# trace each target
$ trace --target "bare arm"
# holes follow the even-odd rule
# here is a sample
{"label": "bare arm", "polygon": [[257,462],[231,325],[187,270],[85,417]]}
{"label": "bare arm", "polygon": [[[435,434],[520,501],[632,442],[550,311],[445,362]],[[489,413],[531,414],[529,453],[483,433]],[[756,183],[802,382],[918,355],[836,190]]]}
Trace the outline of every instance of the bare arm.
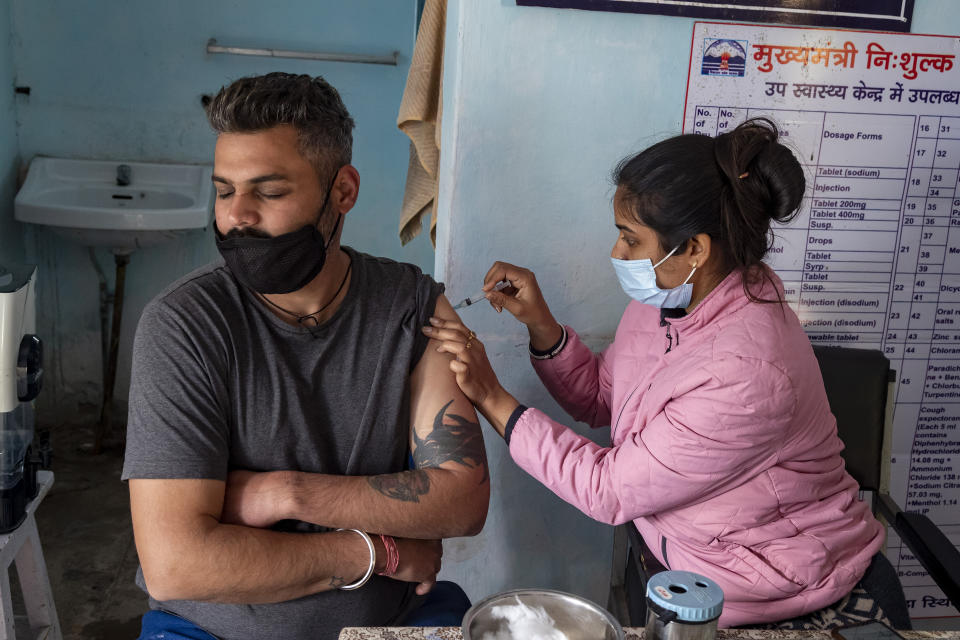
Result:
{"label": "bare arm", "polygon": [[[219,523],[225,485],[223,481],[186,479],[164,480],[131,479],[129,483],[132,518],[137,549],[148,590],[156,600],[185,599],[246,604],[280,602],[339,587],[361,578],[369,565],[369,550],[359,535],[350,531],[312,534],[286,533]],[[378,570],[383,568],[384,554],[378,551]]]}
{"label": "bare arm", "polygon": [[[486,517],[490,488],[482,432],[472,405],[460,390],[449,367],[451,356],[437,351],[439,341],[431,340],[411,376],[411,448],[416,470],[376,476],[339,476],[289,471],[233,474],[228,492],[228,519],[253,526],[267,526],[280,519],[295,519],[335,528],[344,527],[408,538],[430,539],[474,535],[482,529]],[[458,318],[446,298],[438,298],[435,315],[449,319]]]}
{"label": "bare arm", "polygon": [[[418,538],[441,538],[476,534],[482,529],[486,516],[490,490],[485,450],[480,426],[472,405],[461,392],[449,367],[450,355],[437,352],[438,342],[431,339],[411,377],[411,449],[416,469],[400,473],[366,477],[340,477],[300,474],[293,517],[337,527],[349,526],[391,535]],[[444,296],[438,298],[435,316],[456,318],[456,314]]]}

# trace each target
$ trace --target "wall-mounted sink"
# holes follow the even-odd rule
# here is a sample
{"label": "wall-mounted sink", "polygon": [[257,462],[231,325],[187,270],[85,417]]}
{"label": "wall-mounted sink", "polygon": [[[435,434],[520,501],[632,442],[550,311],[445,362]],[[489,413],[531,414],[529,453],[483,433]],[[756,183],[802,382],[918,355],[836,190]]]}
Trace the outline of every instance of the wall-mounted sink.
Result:
{"label": "wall-mounted sink", "polygon": [[211,222],[214,190],[211,182],[212,168],[207,166],[63,159],[36,156],[31,163],[26,180],[15,199],[15,218],[20,221],[48,226],[55,232],[88,246],[108,247],[120,253],[164,243],[192,230],[206,228]]}

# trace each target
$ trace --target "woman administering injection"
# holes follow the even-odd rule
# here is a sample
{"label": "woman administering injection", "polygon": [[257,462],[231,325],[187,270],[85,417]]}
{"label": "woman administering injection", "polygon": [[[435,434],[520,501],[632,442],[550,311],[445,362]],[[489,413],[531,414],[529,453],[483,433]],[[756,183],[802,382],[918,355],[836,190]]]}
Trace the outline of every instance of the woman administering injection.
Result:
{"label": "woman administering injection", "polygon": [[[670,138],[622,162],[615,172],[613,267],[625,292],[633,299],[623,313],[614,342],[600,354],[591,353],[572,329],[556,322],[531,271],[498,261],[484,278],[488,301],[499,311],[504,308],[528,327],[533,366],[548,390],[573,418],[595,427],[611,425],[611,446],[599,446],[536,409],[523,406],[501,386],[476,335],[460,323],[436,321],[424,331],[444,342],[442,348],[458,357],[450,365],[462,390],[506,441],[517,464],[565,500],[596,520],[613,524],[633,521],[649,548],[645,554],[667,568],[693,571],[715,580],[726,594],[721,626],[763,623],[807,616],[850,595],[871,596],[894,610],[896,600],[879,593],[896,573],[880,553],[884,530],[857,496],[858,486],[844,470],[839,439],[812,348],[794,312],[783,301],[782,282],[762,261],[768,249],[771,221],[786,222],[796,214],[806,188],[802,169],[769,120],[752,120],[715,139],[692,134]],[[505,279],[513,287],[496,293],[492,285]]]}

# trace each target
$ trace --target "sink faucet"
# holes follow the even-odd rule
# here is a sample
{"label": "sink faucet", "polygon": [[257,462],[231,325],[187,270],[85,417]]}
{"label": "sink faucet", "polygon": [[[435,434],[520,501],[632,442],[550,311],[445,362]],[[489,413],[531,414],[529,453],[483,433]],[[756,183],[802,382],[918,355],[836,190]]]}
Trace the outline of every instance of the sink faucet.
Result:
{"label": "sink faucet", "polygon": [[125,164],[121,164],[117,166],[116,183],[119,186],[128,186],[131,181],[131,167]]}

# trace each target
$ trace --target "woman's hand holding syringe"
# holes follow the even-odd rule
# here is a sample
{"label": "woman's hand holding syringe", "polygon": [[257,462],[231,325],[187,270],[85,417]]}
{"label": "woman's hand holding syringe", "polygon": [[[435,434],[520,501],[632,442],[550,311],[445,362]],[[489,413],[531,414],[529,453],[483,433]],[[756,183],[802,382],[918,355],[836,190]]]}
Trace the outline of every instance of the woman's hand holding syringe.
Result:
{"label": "woman's hand holding syringe", "polygon": [[[495,262],[484,278],[483,292],[489,302],[499,313],[505,308],[518,320],[527,326],[533,348],[539,350],[548,350],[560,341],[562,334],[562,328],[553,316],[543,296],[533,271],[504,262]],[[499,287],[502,282],[507,282],[507,287]]]}
{"label": "woman's hand holding syringe", "polygon": [[507,280],[501,280],[488,289],[485,285],[483,290],[474,295],[464,299],[452,307],[457,310],[470,306],[486,299],[488,292],[508,291],[513,290],[512,283]]}
{"label": "woman's hand holding syringe", "polygon": [[[518,405],[518,401],[503,388],[491,366],[483,342],[459,319],[455,321],[431,317],[429,327],[423,327],[424,334],[441,342],[438,349],[456,356],[449,364],[463,392],[501,435],[510,416]],[[499,313],[505,308],[528,328],[531,346],[540,352],[552,349],[561,341],[563,330],[553,317],[544,299],[533,272],[507,263],[496,262],[486,274],[483,288],[479,293],[456,304],[453,309],[461,309],[486,299]]]}

